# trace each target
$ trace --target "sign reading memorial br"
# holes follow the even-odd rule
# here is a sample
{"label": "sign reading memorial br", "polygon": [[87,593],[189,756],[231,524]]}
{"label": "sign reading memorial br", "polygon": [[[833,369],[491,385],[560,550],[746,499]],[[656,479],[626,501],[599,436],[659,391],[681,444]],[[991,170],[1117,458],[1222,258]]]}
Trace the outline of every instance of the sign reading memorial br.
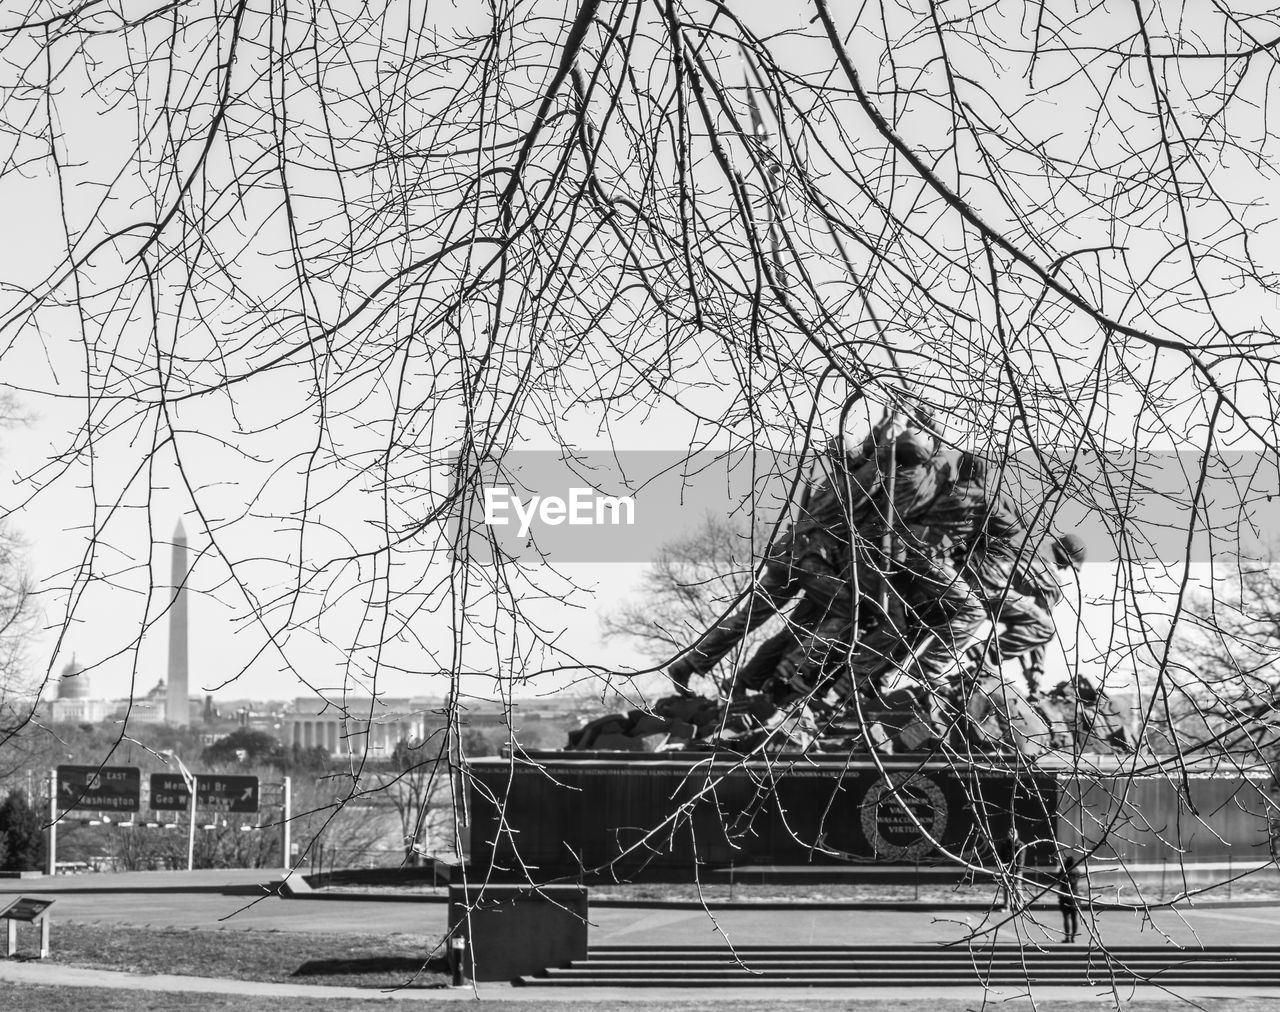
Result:
{"label": "sign reading memorial br", "polygon": [[138,812],[140,808],[141,771],[136,767],[60,765],[56,769],[58,810],[67,811],[75,807],[100,811]]}
{"label": "sign reading memorial br", "polygon": [[[196,774],[196,804],[198,809],[237,813],[256,813],[259,809],[259,779],[254,776],[208,774]],[[190,806],[190,793],[181,774],[153,773],[150,778],[150,808],[157,811],[185,811]]]}

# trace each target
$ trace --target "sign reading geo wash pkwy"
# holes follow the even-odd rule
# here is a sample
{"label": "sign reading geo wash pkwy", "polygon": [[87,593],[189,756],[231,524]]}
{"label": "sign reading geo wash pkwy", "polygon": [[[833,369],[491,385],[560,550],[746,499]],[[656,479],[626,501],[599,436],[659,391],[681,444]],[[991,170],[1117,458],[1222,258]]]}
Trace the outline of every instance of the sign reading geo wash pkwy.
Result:
{"label": "sign reading geo wash pkwy", "polygon": [[[196,774],[196,805],[198,809],[237,813],[253,813],[259,811],[259,779],[255,776],[209,774]],[[157,811],[185,811],[190,806],[190,794],[182,775],[169,773],[153,773],[150,777],[150,808]]]}
{"label": "sign reading geo wash pkwy", "polygon": [[140,770],[136,767],[60,765],[56,769],[57,789],[57,806],[60,811],[67,811],[77,807],[97,811],[139,812],[140,806]]}

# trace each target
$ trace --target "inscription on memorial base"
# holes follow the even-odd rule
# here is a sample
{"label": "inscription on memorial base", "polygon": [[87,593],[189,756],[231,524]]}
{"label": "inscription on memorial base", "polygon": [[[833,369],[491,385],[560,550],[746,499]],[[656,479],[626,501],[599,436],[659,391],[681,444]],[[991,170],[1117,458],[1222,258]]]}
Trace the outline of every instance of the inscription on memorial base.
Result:
{"label": "inscription on memorial base", "polygon": [[861,824],[873,854],[880,858],[914,861],[933,851],[945,835],[948,823],[948,802],[941,788],[929,777],[916,773],[892,773],[871,786],[861,806]]}

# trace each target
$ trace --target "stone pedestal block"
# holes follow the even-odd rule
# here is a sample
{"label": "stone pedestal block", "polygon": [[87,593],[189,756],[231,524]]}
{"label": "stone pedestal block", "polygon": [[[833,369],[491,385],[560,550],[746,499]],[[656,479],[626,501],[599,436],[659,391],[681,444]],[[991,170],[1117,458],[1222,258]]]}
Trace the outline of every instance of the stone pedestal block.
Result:
{"label": "stone pedestal block", "polygon": [[465,937],[464,973],[468,979],[480,981],[504,981],[587,958],[588,939],[588,899],[585,887],[559,885],[536,888],[525,885],[468,883],[449,886],[449,926],[451,938]]}

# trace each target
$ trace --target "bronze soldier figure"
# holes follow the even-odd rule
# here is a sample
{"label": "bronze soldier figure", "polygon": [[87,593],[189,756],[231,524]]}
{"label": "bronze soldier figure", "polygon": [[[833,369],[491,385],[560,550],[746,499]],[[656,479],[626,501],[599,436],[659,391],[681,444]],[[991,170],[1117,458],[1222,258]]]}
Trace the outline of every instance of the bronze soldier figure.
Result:
{"label": "bronze soldier figure", "polygon": [[707,673],[745,637],[803,592],[804,596],[792,613],[789,628],[766,643],[758,655],[762,663],[748,665],[742,688],[758,688],[777,665],[768,660],[785,656],[820,628],[848,627],[853,604],[845,605],[853,535],[877,494],[882,494],[892,459],[895,486],[910,494],[911,480],[901,474],[930,460],[935,448],[934,437],[911,427],[899,431],[896,421],[887,420],[853,454],[836,447],[827,455],[832,464],[828,477],[807,494],[799,519],[767,550],[761,574],[743,603],[668,667],[668,675],[679,689],[686,692],[691,675]]}

